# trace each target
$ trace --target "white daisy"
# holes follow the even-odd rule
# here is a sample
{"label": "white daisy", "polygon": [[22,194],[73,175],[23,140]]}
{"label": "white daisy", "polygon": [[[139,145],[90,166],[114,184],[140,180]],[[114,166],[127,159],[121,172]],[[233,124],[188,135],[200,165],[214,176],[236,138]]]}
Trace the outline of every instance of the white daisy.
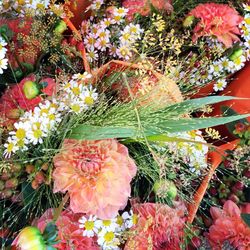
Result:
{"label": "white daisy", "polygon": [[111,231],[107,231],[103,229],[98,234],[98,238],[97,243],[103,248],[101,249],[108,250],[117,250],[121,248],[119,248],[120,242],[118,238],[117,238],[115,233]]}
{"label": "white daisy", "polygon": [[98,232],[98,228],[96,224],[97,219],[96,216],[94,216],[90,215],[88,219],[87,218],[83,216],[79,221],[80,224],[79,225],[80,228],[83,229],[83,236],[88,237],[94,237]]}
{"label": "white daisy", "polygon": [[3,74],[3,70],[6,69],[7,69],[8,61],[9,60],[3,57],[6,55],[0,54],[0,74]]}
{"label": "white daisy", "polygon": [[89,50],[88,50],[87,54],[87,58],[89,62],[97,61],[98,59],[98,55],[97,51],[93,48]]}
{"label": "white daisy", "polygon": [[217,80],[218,81],[214,84],[213,88],[215,92],[220,91],[224,90],[224,89],[227,85],[227,81],[224,79],[221,79]]}
{"label": "white daisy", "polygon": [[118,224],[116,223],[116,219],[111,219],[109,220],[97,220],[96,222],[96,226],[97,224],[98,228],[102,230],[105,229],[106,231],[115,232],[117,227],[118,227]]}
{"label": "white daisy", "polygon": [[19,147],[17,145],[17,141],[13,139],[10,136],[7,140],[7,141],[4,145],[5,149],[3,155],[5,158],[9,158],[13,152],[14,154],[18,149],[19,151]]}
{"label": "white daisy", "polygon": [[122,46],[117,49],[117,53],[118,57],[123,59],[128,60],[131,58],[132,54],[128,46]]}
{"label": "white daisy", "polygon": [[95,48],[96,48],[101,51],[104,51],[111,46],[110,43],[109,38],[105,37],[107,38],[101,38],[97,39],[96,43],[95,44]]}

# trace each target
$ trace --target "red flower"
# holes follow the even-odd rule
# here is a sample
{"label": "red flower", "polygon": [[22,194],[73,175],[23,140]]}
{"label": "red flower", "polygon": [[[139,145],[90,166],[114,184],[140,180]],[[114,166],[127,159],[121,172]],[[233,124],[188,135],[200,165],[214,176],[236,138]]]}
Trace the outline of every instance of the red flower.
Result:
{"label": "red flower", "polygon": [[150,5],[151,3],[153,7],[159,10],[173,11],[172,3],[172,0],[150,0],[152,1],[144,0],[123,0],[122,3],[123,7],[127,8],[129,10],[127,16],[128,20],[133,20],[134,14],[138,13],[142,15],[142,16],[146,16],[150,14]]}
{"label": "red flower", "polygon": [[184,230],[185,221],[184,216],[185,208],[182,204],[175,208],[172,208],[166,205],[162,204],[148,203],[143,204],[135,204],[133,207],[133,212],[138,215],[138,221],[136,225],[132,227],[131,231],[129,235],[131,235],[126,244],[125,250],[145,250],[149,249],[156,250],[176,250],[181,249],[180,247],[184,233],[183,228]]}
{"label": "red flower", "polygon": [[[82,231],[79,227],[79,220],[84,214],[75,214],[69,210],[64,210],[61,214],[57,220],[56,225],[58,229],[58,240],[60,240],[59,244],[54,245],[55,248],[61,250],[70,250],[74,249],[81,250],[100,250],[96,243],[94,238],[90,238],[82,236]],[[53,220],[53,216],[54,212],[53,209],[48,209],[37,222],[33,223],[41,230],[39,231],[43,232],[47,224]]]}
{"label": "red flower", "polygon": [[237,133],[242,133],[246,131],[247,130],[247,126],[245,124],[241,123],[237,123],[235,126],[235,129]]}
{"label": "red flower", "polygon": [[[212,249],[222,249],[217,246],[222,246],[225,241],[228,241],[231,245],[237,249],[241,250],[245,250],[250,249],[250,229],[241,218],[241,211],[237,205],[233,201],[228,200],[224,205],[222,210],[216,207],[212,207],[210,210],[211,215],[213,219],[213,225],[209,229],[208,237],[212,246],[215,247]],[[245,212],[249,213],[250,208],[249,205],[245,207]]]}
{"label": "red flower", "polygon": [[[9,123],[8,117],[10,119],[9,114],[13,112],[13,110],[19,109],[26,110],[31,110],[35,108],[39,103],[43,101],[43,98],[40,96],[36,96],[35,98],[31,99],[27,99],[24,94],[23,87],[26,81],[36,81],[36,77],[33,74],[23,79],[20,83],[13,86],[5,91],[5,92],[0,99],[0,116],[3,121],[4,121],[3,124],[7,124]],[[53,78],[45,78],[40,81],[41,82],[46,82],[47,86],[41,90],[41,91],[49,96],[55,94],[56,90],[56,84]],[[11,119],[14,120],[16,119]]]}
{"label": "red flower", "polygon": [[242,21],[243,19],[236,10],[232,8],[225,4],[207,3],[205,4],[200,4],[194,9],[189,13],[189,16],[193,16],[200,19],[200,20],[194,29],[193,41],[197,41],[198,38],[204,36],[216,36],[219,41],[225,44],[226,47],[231,47],[233,42],[239,41],[238,35],[240,35],[240,31],[238,26]]}

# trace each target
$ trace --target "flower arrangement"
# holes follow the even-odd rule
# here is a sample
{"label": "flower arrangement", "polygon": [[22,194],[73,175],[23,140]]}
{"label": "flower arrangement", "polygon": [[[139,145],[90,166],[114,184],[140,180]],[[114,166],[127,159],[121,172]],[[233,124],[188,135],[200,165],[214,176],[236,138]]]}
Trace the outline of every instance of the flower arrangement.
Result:
{"label": "flower arrangement", "polygon": [[[250,240],[249,217],[249,112],[238,114],[229,109],[220,117],[205,117],[212,112],[211,105],[227,101],[235,101],[236,97],[215,94],[229,87],[235,73],[243,68],[249,60],[250,6],[240,0],[235,3],[213,1],[206,3],[199,1],[138,1],[130,0],[116,1],[96,0],[92,1],[16,0],[0,2],[0,91],[0,156],[0,213],[2,223],[0,227],[0,241],[3,248],[24,250],[43,249],[137,250],[186,249],[248,249]],[[226,142],[214,127],[225,123],[238,140]],[[193,99],[195,92],[202,92],[204,88],[211,88],[206,97]]]}

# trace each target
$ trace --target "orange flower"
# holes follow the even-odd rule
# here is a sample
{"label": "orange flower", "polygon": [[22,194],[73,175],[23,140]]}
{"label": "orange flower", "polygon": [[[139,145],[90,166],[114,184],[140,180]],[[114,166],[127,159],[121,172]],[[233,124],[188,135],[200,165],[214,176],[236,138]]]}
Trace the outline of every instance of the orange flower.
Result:
{"label": "orange flower", "polygon": [[[210,210],[211,215],[213,219],[213,225],[209,229],[208,237],[212,246],[214,250],[221,249],[221,248],[217,246],[222,246],[225,241],[228,241],[231,245],[237,249],[241,250],[245,250],[250,249],[250,229],[244,222],[241,218],[241,212],[237,205],[233,201],[228,200],[224,205],[222,210],[216,207],[212,207]],[[248,213],[250,213],[250,205],[244,209],[249,211],[243,211]]]}
{"label": "orange flower", "polygon": [[70,206],[73,212],[78,213],[83,213],[95,215],[101,219],[109,219],[114,217],[117,213],[119,209],[123,209],[126,205],[131,190],[130,183],[136,172],[136,166],[134,162],[129,156],[127,148],[116,140],[112,139],[95,141],[83,141],[68,139],[64,141],[61,152],[54,157],[54,161],[55,169],[53,173],[54,183],[54,192],[64,192],[68,191],[70,196]]}
{"label": "orange flower", "polygon": [[231,47],[233,42],[239,41],[238,35],[240,35],[240,31],[238,26],[242,21],[243,19],[236,10],[232,8],[225,4],[207,3],[205,4],[200,4],[194,9],[189,13],[189,16],[193,16],[200,19],[200,20],[194,29],[193,41],[197,41],[198,38],[204,36],[216,36],[218,40],[223,43],[227,47]]}
{"label": "orange flower", "polygon": [[185,221],[184,216],[185,208],[181,203],[177,208],[172,208],[164,204],[147,203],[143,204],[135,204],[133,207],[133,211],[138,217],[138,221],[136,225],[132,227],[131,231],[129,235],[131,235],[126,244],[125,250],[145,250],[149,249],[156,250],[176,250],[181,249],[180,247],[184,234],[184,230]]}

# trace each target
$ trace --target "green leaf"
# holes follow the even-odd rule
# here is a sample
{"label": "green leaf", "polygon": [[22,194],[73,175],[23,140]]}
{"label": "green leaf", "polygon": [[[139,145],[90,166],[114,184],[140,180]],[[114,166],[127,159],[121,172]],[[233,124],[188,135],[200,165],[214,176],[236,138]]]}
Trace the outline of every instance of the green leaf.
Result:
{"label": "green leaf", "polygon": [[250,114],[245,114],[247,115],[239,115],[227,117],[220,117],[216,118],[212,117],[208,118],[198,118],[186,119],[172,120],[174,119],[161,123],[157,124],[157,127],[160,127],[162,130],[162,132],[174,133],[179,132],[189,131],[199,129],[203,129],[209,127],[211,127],[228,123],[234,121],[242,119],[250,116]]}
{"label": "green leaf", "polygon": [[43,233],[43,237],[46,242],[47,245],[52,245],[57,244],[57,241],[56,241],[58,234],[58,229],[56,225],[54,224],[56,223],[51,222],[49,223],[48,223]]}
{"label": "green leaf", "polygon": [[241,217],[243,220],[248,226],[249,228],[250,226],[250,214],[247,214],[243,213],[242,212]]}
{"label": "green leaf", "polygon": [[226,101],[237,99],[246,99],[244,98],[238,98],[230,96],[209,96],[211,97],[206,97],[202,98],[192,99],[184,101],[183,102],[168,106],[169,107],[164,108],[165,111],[169,111],[171,113],[186,114],[192,111],[194,111],[203,107],[207,105],[213,104],[221,102]]}
{"label": "green leaf", "polygon": [[185,119],[173,120],[175,119],[167,120],[163,121],[156,124],[148,125],[141,124],[144,130],[142,134],[138,127],[108,127],[110,126],[105,127],[88,125],[83,124],[76,127],[67,137],[72,139],[85,140],[95,140],[117,138],[142,138],[143,135],[148,136],[159,135],[171,133],[188,131],[210,127],[211,127],[248,117],[250,115],[237,115],[237,116],[214,118],[197,118]]}

